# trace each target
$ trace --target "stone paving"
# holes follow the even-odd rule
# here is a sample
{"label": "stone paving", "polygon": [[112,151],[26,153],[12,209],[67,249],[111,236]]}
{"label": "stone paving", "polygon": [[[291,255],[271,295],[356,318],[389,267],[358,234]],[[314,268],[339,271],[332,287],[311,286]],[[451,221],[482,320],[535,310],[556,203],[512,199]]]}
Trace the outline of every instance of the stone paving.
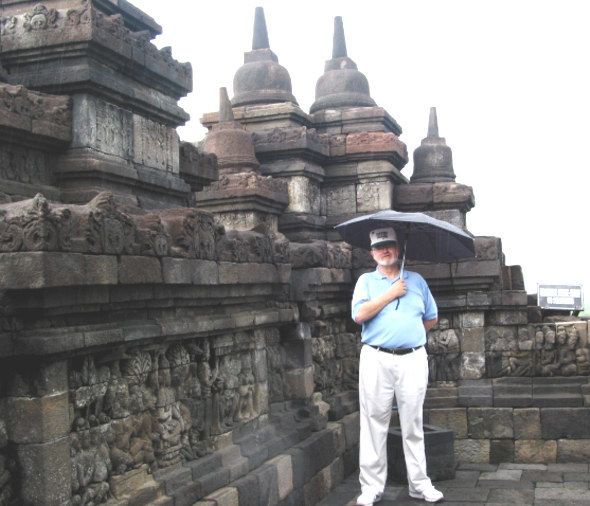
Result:
{"label": "stone paving", "polygon": [[[436,482],[435,486],[445,494],[444,504],[448,506],[455,505],[461,506],[478,505],[501,506],[530,505],[549,506],[590,505],[590,476],[588,463],[522,464],[506,463],[497,465],[487,464],[458,464],[455,479]],[[346,479],[325,498],[317,506],[352,506],[360,492],[357,473],[354,473]],[[400,505],[417,505],[424,502],[410,498],[407,492],[407,487],[397,484],[389,484],[379,506]]]}

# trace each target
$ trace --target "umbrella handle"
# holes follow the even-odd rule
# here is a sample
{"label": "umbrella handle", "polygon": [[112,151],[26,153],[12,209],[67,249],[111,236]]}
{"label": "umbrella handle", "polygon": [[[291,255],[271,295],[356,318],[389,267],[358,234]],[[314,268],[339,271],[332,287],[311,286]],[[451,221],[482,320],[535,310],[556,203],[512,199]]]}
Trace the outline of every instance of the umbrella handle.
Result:
{"label": "umbrella handle", "polygon": [[[405,266],[406,252],[407,238],[406,238],[403,245],[402,260],[400,270],[400,280],[403,280],[404,270]],[[395,309],[396,311],[398,308],[400,303],[400,299],[398,297],[397,302]]]}

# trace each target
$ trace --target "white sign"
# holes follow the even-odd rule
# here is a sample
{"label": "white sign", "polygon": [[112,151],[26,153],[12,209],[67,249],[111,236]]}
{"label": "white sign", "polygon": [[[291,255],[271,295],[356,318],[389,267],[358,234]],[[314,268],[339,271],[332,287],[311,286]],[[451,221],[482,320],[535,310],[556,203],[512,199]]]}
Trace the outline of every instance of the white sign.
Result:
{"label": "white sign", "polygon": [[538,304],[541,308],[550,309],[577,310],[583,309],[583,285],[558,285],[538,284]]}

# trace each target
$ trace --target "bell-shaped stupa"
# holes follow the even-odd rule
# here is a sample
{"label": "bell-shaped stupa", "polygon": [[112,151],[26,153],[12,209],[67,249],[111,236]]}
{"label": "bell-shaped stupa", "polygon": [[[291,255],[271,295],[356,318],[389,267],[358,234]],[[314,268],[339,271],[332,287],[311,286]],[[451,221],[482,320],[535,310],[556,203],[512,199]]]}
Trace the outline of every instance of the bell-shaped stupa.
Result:
{"label": "bell-shaped stupa", "polygon": [[203,152],[216,155],[220,174],[254,171],[259,167],[259,163],[255,155],[252,134],[245,129],[241,124],[235,121],[231,104],[229,100],[226,88],[222,87],[220,91],[220,99],[219,122],[214,125],[206,137],[203,144]]}
{"label": "bell-shaped stupa", "polygon": [[298,104],[292,93],[292,88],[290,76],[287,70],[279,64],[277,56],[271,51],[263,8],[256,7],[255,14],[252,50],[244,54],[244,64],[236,72],[233,83],[234,93],[232,104],[236,106],[290,102]]}
{"label": "bell-shaped stupa", "polygon": [[413,152],[414,164],[414,168],[411,182],[450,182],[455,181],[455,176],[452,161],[452,149],[446,145],[445,138],[439,137],[436,108],[431,106],[430,113],[428,131],[427,137],[421,141],[421,145]]}
{"label": "bell-shaped stupa", "polygon": [[348,57],[342,19],[340,16],[334,18],[333,57],[325,63],[325,73],[318,80],[316,86],[316,98],[310,109],[310,114],[321,110],[342,108],[376,106],[375,102],[370,96],[369,84],[367,78],[359,71],[354,61]]}

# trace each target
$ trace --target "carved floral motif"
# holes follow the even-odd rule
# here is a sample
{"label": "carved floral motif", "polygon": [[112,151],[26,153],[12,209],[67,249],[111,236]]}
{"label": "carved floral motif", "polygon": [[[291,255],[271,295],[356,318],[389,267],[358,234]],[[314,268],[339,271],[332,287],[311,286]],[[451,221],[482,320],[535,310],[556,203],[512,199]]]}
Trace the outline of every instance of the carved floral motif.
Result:
{"label": "carved floral motif", "polygon": [[33,9],[33,11],[24,15],[23,27],[27,31],[34,31],[56,28],[59,15],[55,9],[49,9],[41,4],[37,4]]}

